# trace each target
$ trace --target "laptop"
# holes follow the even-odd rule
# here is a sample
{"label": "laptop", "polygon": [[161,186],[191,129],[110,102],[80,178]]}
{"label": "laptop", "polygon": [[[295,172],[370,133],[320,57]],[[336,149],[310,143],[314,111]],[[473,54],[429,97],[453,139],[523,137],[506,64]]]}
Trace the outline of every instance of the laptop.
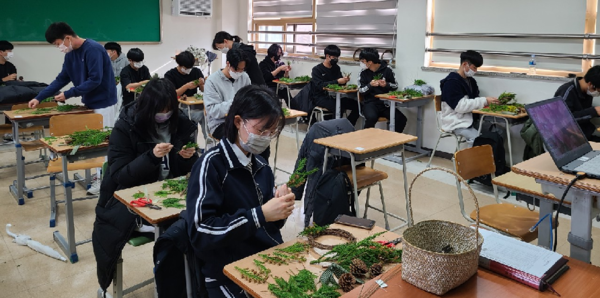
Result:
{"label": "laptop", "polygon": [[525,108],[543,140],[546,149],[552,157],[557,167],[562,171],[566,173],[575,174],[578,172],[584,172],[588,177],[600,179],[600,150],[594,151],[570,111],[561,97],[556,97],[550,99],[526,105]]}

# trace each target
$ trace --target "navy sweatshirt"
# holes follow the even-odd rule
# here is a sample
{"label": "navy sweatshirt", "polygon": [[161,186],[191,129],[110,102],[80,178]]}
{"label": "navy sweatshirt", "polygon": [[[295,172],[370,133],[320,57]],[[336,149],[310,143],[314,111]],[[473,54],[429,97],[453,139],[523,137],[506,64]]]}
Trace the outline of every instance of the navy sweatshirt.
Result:
{"label": "navy sweatshirt", "polygon": [[454,110],[462,98],[466,95],[468,95],[468,98],[474,98],[479,97],[479,91],[478,86],[475,79],[471,77],[464,78],[456,72],[451,72],[447,77],[440,81],[440,87],[442,94],[442,101],[447,103]]}
{"label": "navy sweatshirt", "polygon": [[[374,72],[367,68],[361,71],[359,75],[359,91],[363,97],[363,103],[374,101],[380,101],[374,95],[385,94],[393,90],[397,90],[398,87],[393,70],[389,67],[385,61],[382,61],[379,68]],[[381,74],[383,79],[384,77],[387,85],[384,87],[379,86],[375,87],[371,86],[370,84],[376,74]]]}
{"label": "navy sweatshirt", "polygon": [[83,104],[87,107],[93,109],[99,109],[108,107],[117,103],[117,93],[111,61],[102,45],[91,39],[86,39],[81,47],[66,54],[62,69],[54,81],[34,98],[41,101],[41,100],[54,95],[70,82],[73,82],[74,87],[64,92],[65,97],[68,98],[81,96]]}
{"label": "navy sweatshirt", "polygon": [[282,243],[281,229],[286,221],[266,222],[261,206],[273,197],[274,187],[274,177],[271,169],[259,155],[251,155],[251,168],[244,166],[238,159],[229,140],[223,139],[219,144],[203,154],[193,166],[189,180],[187,194],[188,211],[186,220],[191,244],[197,257],[204,261],[202,269],[207,281],[207,287],[214,287],[208,281],[219,283],[228,281],[223,272],[223,267],[228,264]]}

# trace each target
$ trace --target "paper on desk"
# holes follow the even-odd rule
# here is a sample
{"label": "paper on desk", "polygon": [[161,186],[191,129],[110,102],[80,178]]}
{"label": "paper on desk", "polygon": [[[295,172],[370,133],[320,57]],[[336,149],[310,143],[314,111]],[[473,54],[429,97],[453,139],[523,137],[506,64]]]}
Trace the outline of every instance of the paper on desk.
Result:
{"label": "paper on desk", "polygon": [[505,265],[541,278],[558,260],[562,258],[562,255],[531,244],[506,236],[500,234],[495,232],[479,229],[479,231],[484,238],[482,249],[480,255],[481,256]]}

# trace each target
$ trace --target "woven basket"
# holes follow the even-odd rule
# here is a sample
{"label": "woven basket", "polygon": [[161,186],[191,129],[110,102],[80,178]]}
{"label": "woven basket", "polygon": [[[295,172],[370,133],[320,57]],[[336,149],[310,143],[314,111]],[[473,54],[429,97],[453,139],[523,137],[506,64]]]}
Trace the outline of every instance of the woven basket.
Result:
{"label": "woven basket", "polygon": [[[402,279],[419,288],[437,295],[442,295],[465,282],[477,272],[479,254],[484,238],[478,233],[479,225],[479,208],[476,196],[468,184],[457,173],[441,168],[429,168],[416,175],[410,186],[408,200],[408,208],[411,216],[409,226],[403,234]],[[452,174],[467,187],[474,199],[475,203],[477,218],[476,224],[477,230],[458,224],[446,221],[434,220],[423,221],[413,225],[412,219],[411,194],[414,183],[422,174],[432,170],[439,170]]]}

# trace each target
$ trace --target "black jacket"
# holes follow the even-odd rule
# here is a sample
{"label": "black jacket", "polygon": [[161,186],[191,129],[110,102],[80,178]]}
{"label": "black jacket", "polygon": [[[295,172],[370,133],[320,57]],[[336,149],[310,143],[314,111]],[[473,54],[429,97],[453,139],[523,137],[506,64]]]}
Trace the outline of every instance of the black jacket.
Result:
{"label": "black jacket", "polygon": [[282,243],[281,229],[286,221],[266,222],[261,206],[274,196],[274,177],[272,171],[262,157],[253,154],[251,158],[251,169],[242,165],[233,150],[232,145],[227,139],[223,139],[218,145],[205,152],[193,168],[189,181],[187,195],[187,217],[188,233],[195,255],[205,263],[202,270],[206,280],[206,288],[212,288],[230,280],[223,273],[223,266]]}
{"label": "black jacket", "polygon": [[[466,95],[468,95],[468,98],[475,98],[479,97],[479,91],[477,83],[475,79],[471,77],[464,78],[456,72],[450,72],[448,76],[440,81],[440,88],[442,92],[442,101],[447,103],[452,109],[456,109],[456,107],[460,101]],[[469,84],[465,81],[468,80]]]}
{"label": "black jacket", "polygon": [[[379,68],[374,72],[367,68],[361,71],[359,75],[359,84],[360,82],[359,91],[363,97],[363,103],[371,101],[380,100],[374,96],[376,95],[389,93],[392,90],[396,90],[398,87],[393,70],[386,64],[388,63],[382,61]],[[370,85],[371,82],[376,74],[381,74],[383,79],[384,77],[386,82],[386,87],[379,87],[381,86],[374,87]]]}
{"label": "black jacket", "polygon": [[259,67],[262,73],[264,80],[266,84],[269,88],[273,89],[277,87],[277,83],[273,82],[273,80],[279,79],[283,77],[284,77],[285,73],[284,71],[280,71],[276,76],[273,76],[272,73],[274,70],[278,68],[278,66],[272,61],[270,57],[266,56],[265,57],[259,64]]}
{"label": "black jacket", "polygon": [[120,79],[122,90],[123,102],[123,106],[124,106],[134,101],[135,95],[134,97],[134,92],[130,92],[126,87],[132,83],[136,83],[147,80],[151,80],[151,76],[147,66],[143,66],[137,70],[134,70],[130,65],[126,65],[122,70],[120,74]]}
{"label": "black jacket", "polygon": [[259,67],[258,62],[256,58],[256,52],[253,46],[235,42],[233,44],[233,49],[238,49],[242,51],[247,55],[248,59],[248,63],[246,64],[245,71],[248,75],[253,85],[266,85],[261,71]]}
{"label": "black jacket", "polygon": [[330,68],[325,67],[323,63],[321,63],[313,67],[311,74],[311,86],[312,92],[311,97],[314,103],[318,102],[322,99],[326,99],[330,97],[327,91],[323,90],[323,88],[330,84],[338,84],[337,80],[343,77],[339,65],[335,65]]}
{"label": "black jacket", "polygon": [[579,80],[583,79],[582,77],[578,77],[573,80],[562,85],[556,91],[554,96],[561,96],[577,121],[583,132],[588,140],[592,139],[592,134],[595,132],[596,128],[594,124],[590,120],[599,116],[594,106],[592,107],[593,97],[582,91],[579,85]]}
{"label": "black jacket", "polygon": [[[96,209],[96,218],[92,235],[94,253],[96,258],[97,266],[97,275],[100,286],[104,291],[110,285],[117,261],[125,244],[129,239],[135,227],[135,221],[138,216],[131,213],[124,204],[120,203],[113,195],[115,191],[151,183],[158,181],[161,163],[161,159],[154,156],[152,150],[155,146],[151,137],[147,131],[141,131],[134,125],[135,117],[135,103],[124,107],[110,137],[108,153],[108,166],[102,180],[99,199]],[[176,133],[171,136],[171,143],[175,147],[169,154],[171,173],[173,177],[185,176],[191,169],[198,156],[194,155],[189,159],[185,159],[180,156],[177,149],[192,141],[191,135],[197,129],[183,113],[179,113],[178,126]]]}

